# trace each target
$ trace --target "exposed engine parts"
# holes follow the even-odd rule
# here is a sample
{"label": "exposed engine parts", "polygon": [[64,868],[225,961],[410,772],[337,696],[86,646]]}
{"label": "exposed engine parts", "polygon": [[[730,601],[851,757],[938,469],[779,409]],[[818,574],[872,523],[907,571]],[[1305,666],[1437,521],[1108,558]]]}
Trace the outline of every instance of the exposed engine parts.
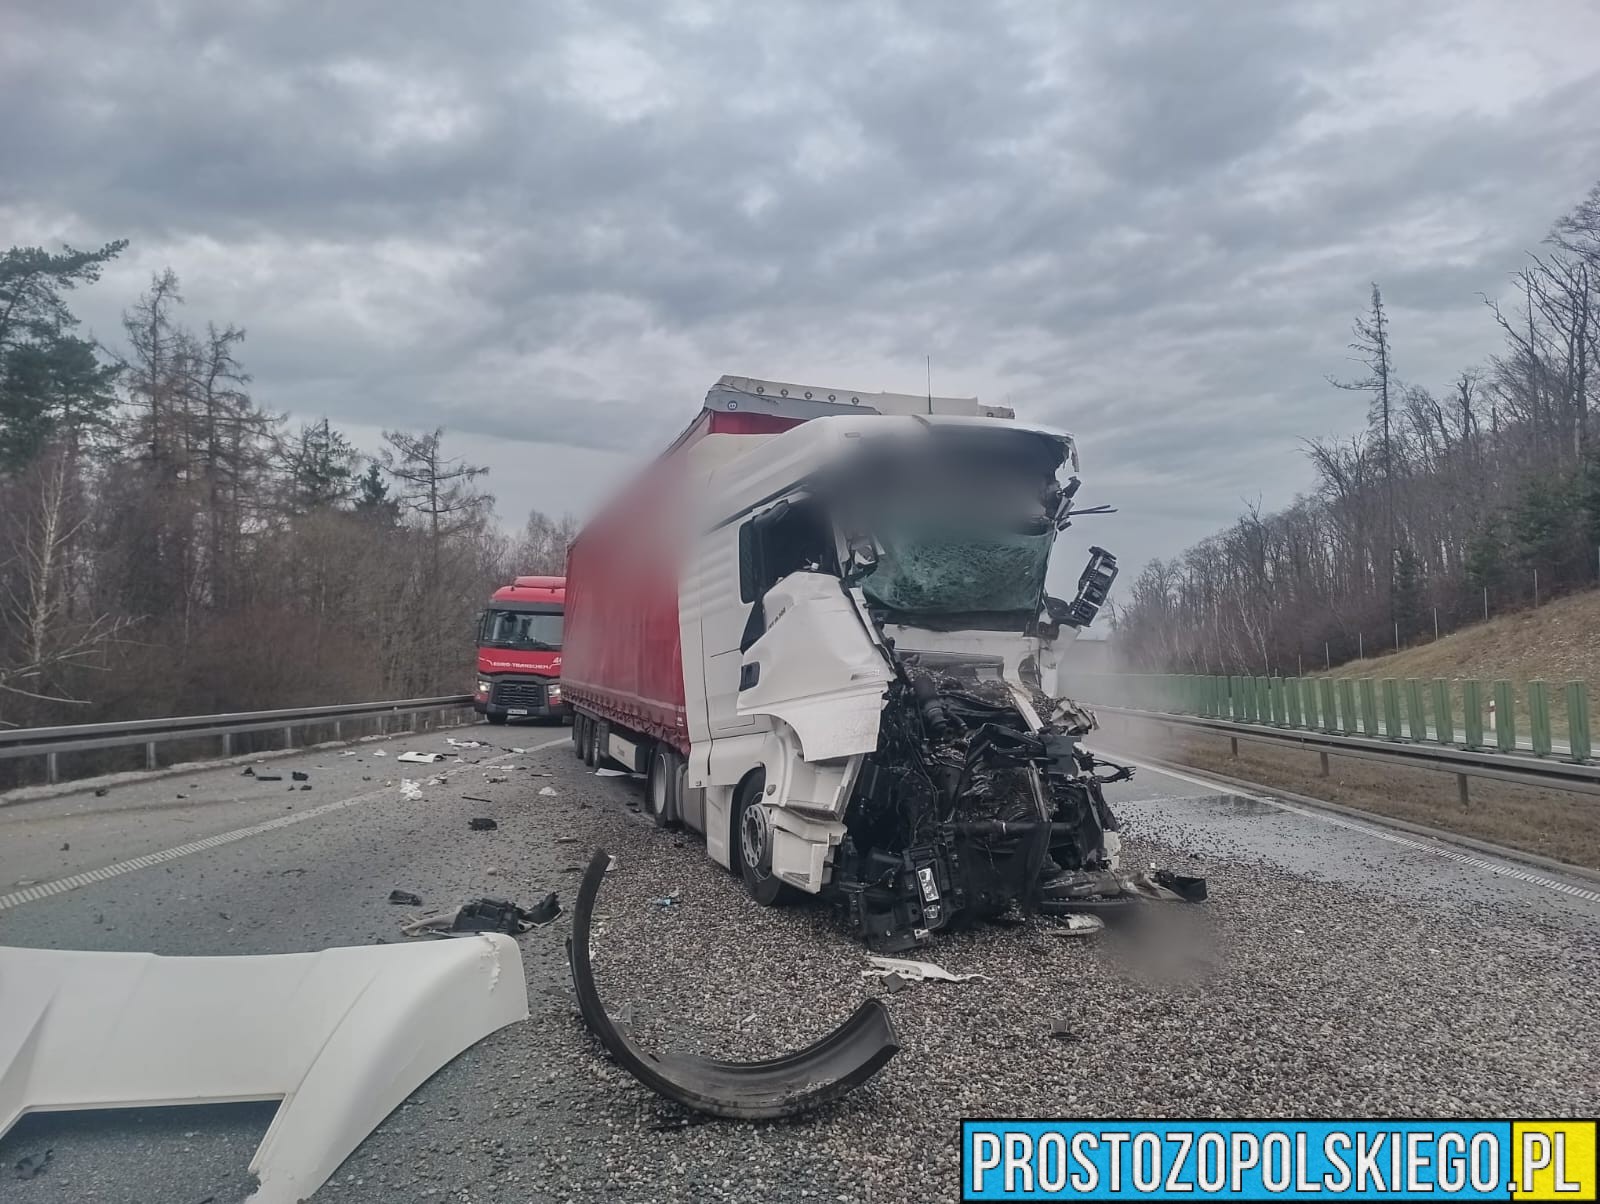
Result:
{"label": "exposed engine parts", "polygon": [[[1014,909],[1060,913],[1122,909],[1139,896],[1117,872],[1118,822],[1104,798],[1103,785],[1132,777],[1133,769],[1096,758],[1079,741],[1095,724],[1092,713],[1068,701],[1027,694],[998,677],[960,666],[922,667],[914,657],[895,656],[898,674],[887,690],[877,750],[866,758],[844,818],[848,834],[839,851],[834,882],[854,929],[872,948],[893,953],[914,947],[935,933]],[[1172,897],[1203,898],[1203,887],[1186,880],[1183,891],[1161,885]]]}

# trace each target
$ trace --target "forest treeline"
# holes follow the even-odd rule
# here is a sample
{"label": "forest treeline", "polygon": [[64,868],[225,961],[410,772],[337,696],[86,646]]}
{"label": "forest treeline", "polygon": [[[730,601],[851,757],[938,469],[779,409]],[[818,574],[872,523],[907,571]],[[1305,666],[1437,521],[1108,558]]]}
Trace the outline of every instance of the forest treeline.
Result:
{"label": "forest treeline", "polygon": [[1310,439],[1305,448],[1316,486],[1277,514],[1249,505],[1237,521],[1170,561],[1153,560],[1133,582],[1117,611],[1117,643],[1130,667],[1179,672],[1294,672],[1406,645],[1473,621],[1595,583],[1600,575],[1600,434],[1593,421],[1600,349],[1600,188],[1598,184],[1527,257],[1505,300],[1484,297],[1486,330],[1498,332],[1499,345],[1448,382],[1419,382],[1404,377],[1405,330],[1391,327],[1380,285],[1374,284],[1350,345],[1356,372],[1326,384],[1366,403],[1366,428],[1348,438]]}
{"label": "forest treeline", "polygon": [[484,480],[487,470],[448,453],[442,430],[384,431],[382,446],[364,452],[325,419],[292,424],[256,402],[244,361],[245,332],[234,326],[188,321],[178,278],[166,270],[124,311],[122,340],[109,346],[85,338],[69,303],[127,245],[119,241],[92,251],[15,247],[0,256],[0,726],[66,723],[470,692],[475,618],[493,587],[515,572],[561,572],[574,522],[533,512],[517,539],[502,534]]}

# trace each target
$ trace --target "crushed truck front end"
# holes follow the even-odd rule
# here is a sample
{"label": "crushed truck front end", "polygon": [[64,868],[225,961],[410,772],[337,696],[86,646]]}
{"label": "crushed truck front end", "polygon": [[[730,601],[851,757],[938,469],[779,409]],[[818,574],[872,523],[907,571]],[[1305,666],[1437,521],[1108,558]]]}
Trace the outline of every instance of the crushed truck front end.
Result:
{"label": "crushed truck front end", "polygon": [[820,419],[779,436],[708,481],[721,517],[705,537],[684,594],[702,602],[696,641],[706,651],[703,760],[691,755],[690,772],[704,788],[708,851],[741,874],[757,901],[771,903],[796,890],[838,902],[862,938],[885,952],[910,948],[938,932],[1011,909],[1092,910],[1126,897],[1117,874],[1117,826],[1102,786],[1128,772],[1100,762],[1080,743],[1095,721],[1080,708],[1052,697],[1055,643],[1092,619],[1115,574],[1115,559],[1097,548],[1071,602],[1047,597],[1044,580],[1055,540],[1074,515],[1076,452],[1068,435],[999,418],[932,415]]}

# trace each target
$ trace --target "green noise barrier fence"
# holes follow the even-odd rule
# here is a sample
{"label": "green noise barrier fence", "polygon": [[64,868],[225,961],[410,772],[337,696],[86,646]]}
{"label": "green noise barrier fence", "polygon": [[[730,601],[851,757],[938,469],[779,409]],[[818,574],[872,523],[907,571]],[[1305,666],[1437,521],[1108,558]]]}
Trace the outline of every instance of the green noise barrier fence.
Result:
{"label": "green noise barrier fence", "polygon": [[1062,671],[1060,687],[1063,694],[1085,703],[1303,732],[1372,737],[1400,744],[1436,745],[1520,754],[1586,764],[1592,752],[1587,683],[1573,680],[1556,689],[1543,681],[1532,681],[1519,688],[1511,681],[1266,677],[1183,674],[1118,674],[1074,673],[1069,668]]}

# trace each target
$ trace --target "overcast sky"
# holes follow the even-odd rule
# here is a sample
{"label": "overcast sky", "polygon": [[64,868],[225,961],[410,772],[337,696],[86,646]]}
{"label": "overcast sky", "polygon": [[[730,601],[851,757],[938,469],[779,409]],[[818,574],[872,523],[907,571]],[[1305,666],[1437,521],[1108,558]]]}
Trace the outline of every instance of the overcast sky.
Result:
{"label": "overcast sky", "polygon": [[1173,553],[1231,519],[1245,497],[1279,507],[1309,482],[1300,439],[1359,427],[1366,402],[1328,387],[1325,375],[1348,373],[1349,324],[1376,278],[1391,305],[1396,364],[1404,378],[1437,388],[1496,347],[1478,292],[1500,293],[1521,255],[1600,178],[1600,6],[1586,0],[1287,3],[942,2],[326,3],[5,0],[0,24],[0,245],[132,241],[118,265],[76,304],[101,338],[118,339],[117,314],[164,265],[181,275],[191,321],[238,322],[259,403],[306,419],[327,415],[370,448],[382,426],[446,426],[453,447],[490,467],[503,518],[515,526],[529,507],[583,514],[637,461],[688,422],[714,378],[728,372],[863,389],[921,390],[930,354],[936,393],[981,396],[1076,432],[1084,448],[1084,500],[1123,508],[1079,534],[1139,563]]}

